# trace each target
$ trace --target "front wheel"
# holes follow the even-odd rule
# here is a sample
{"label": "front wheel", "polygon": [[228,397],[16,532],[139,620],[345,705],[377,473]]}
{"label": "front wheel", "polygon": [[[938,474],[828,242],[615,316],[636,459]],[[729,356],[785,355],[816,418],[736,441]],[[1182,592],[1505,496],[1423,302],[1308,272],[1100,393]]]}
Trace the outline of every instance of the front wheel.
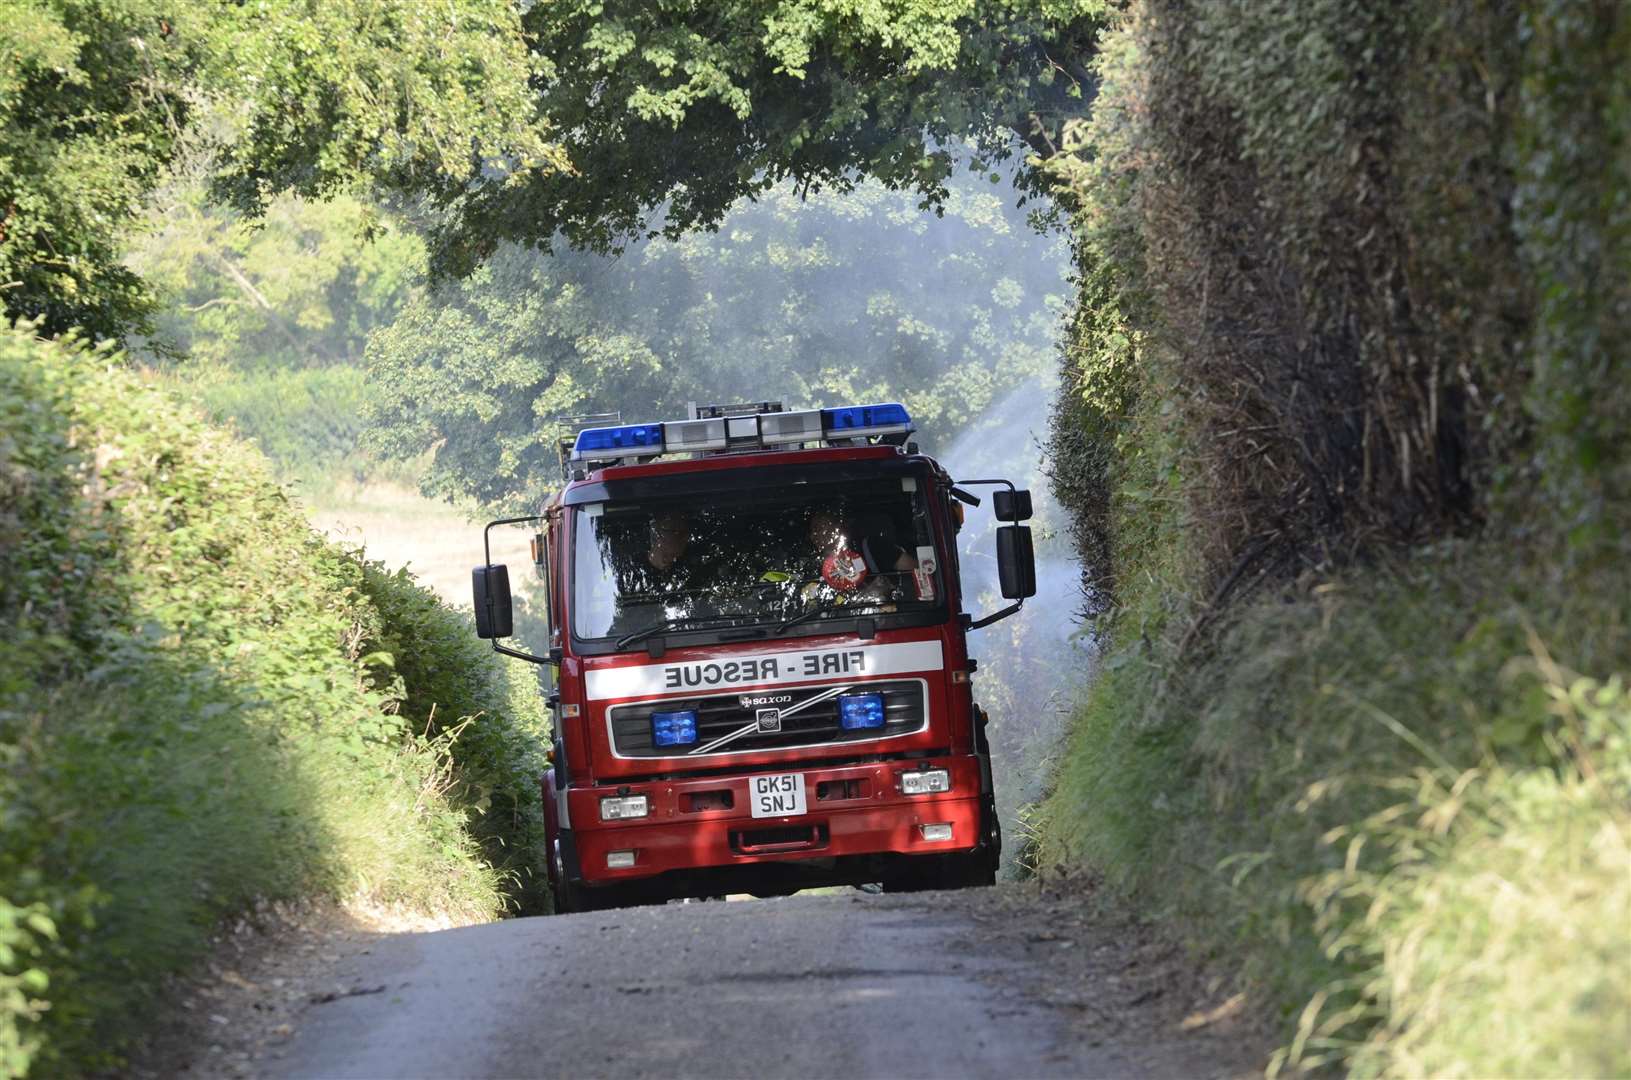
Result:
{"label": "front wheel", "polygon": [[900,893],[933,890],[951,890],[992,886],[996,883],[997,860],[991,852],[983,848],[973,852],[931,856],[918,856],[910,859],[905,867],[885,877],[882,884],[884,893]]}
{"label": "front wheel", "polygon": [[595,910],[595,906],[591,900],[586,889],[563,877],[552,884],[554,914],[561,915],[578,913]]}

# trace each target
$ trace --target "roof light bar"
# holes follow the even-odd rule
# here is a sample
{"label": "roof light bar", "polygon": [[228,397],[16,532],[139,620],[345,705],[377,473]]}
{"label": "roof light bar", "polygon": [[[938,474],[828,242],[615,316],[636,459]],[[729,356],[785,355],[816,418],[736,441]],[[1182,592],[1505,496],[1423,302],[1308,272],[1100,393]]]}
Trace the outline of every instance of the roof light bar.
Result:
{"label": "roof light bar", "polygon": [[575,461],[590,458],[616,458],[651,455],[663,452],[663,425],[659,423],[586,429],[578,434],[572,456]]}
{"label": "roof light bar", "polygon": [[578,433],[570,458],[575,461],[603,461],[657,456],[666,453],[699,453],[842,441],[908,434],[913,430],[909,412],[899,402],[790,412],[766,411],[744,415],[730,414],[679,421],[589,428]]}
{"label": "roof light bar", "polygon": [[725,449],[728,445],[726,419],[700,419],[696,420],[667,422],[661,425],[663,433],[663,448],[665,452],[700,452]]}
{"label": "roof light bar", "polygon": [[824,434],[821,410],[808,410],[760,415],[759,430],[760,441],[767,446],[822,441]]}
{"label": "roof light bar", "polygon": [[904,406],[898,403],[842,407],[821,410],[827,438],[842,438],[905,433],[911,430],[910,416]]}

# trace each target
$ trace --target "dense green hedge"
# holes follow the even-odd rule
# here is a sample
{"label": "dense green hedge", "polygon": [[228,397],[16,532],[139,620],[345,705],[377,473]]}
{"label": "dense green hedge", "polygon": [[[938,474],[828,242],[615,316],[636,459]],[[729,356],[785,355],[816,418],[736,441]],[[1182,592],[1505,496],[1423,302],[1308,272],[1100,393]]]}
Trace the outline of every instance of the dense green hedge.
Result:
{"label": "dense green hedge", "polygon": [[1627,348],[1631,335],[1631,11],[1623,5],[1508,0],[1380,6],[1345,0],[1213,4],[1137,0],[1102,42],[1094,112],[1051,168],[1070,193],[1082,292],[1056,418],[1060,493],[1074,509],[1108,648],[1043,813],[1044,863],[1080,861],[1187,923],[1197,941],[1242,965],[1286,1022],[1280,1064],[1406,1075],[1618,1075],[1628,1071],[1622,1021],[1631,1004],[1621,929],[1626,925],[1631,653],[1631,464]]}
{"label": "dense green hedge", "polygon": [[[112,1064],[122,1042],[140,1029],[159,979],[201,954],[215,920],[259,897],[365,896],[468,917],[489,916],[505,906],[506,875],[535,842],[526,782],[541,734],[535,695],[459,634],[463,618],[437,606],[403,577],[389,575],[315,535],[251,448],[217,430],[110,354],[35,339],[22,328],[0,334],[0,819],[0,1072],[74,1073]],[[503,845],[501,861],[481,857]]]}

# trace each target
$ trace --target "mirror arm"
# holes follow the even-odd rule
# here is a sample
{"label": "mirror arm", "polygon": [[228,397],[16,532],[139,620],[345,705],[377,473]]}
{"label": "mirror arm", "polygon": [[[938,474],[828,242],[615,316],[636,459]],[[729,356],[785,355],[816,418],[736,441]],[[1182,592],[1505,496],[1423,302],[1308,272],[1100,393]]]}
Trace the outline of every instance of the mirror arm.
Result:
{"label": "mirror arm", "polygon": [[[485,527],[483,533],[484,565],[492,566],[490,546],[490,531],[496,526],[544,521],[544,515],[531,515],[490,521]],[[537,664],[560,664],[560,657],[556,655],[556,650],[552,650],[549,657],[539,657],[532,654],[501,646],[496,639],[492,641],[492,647],[495,652],[524,660]],[[489,626],[493,619],[493,600],[489,593],[487,600]]]}
{"label": "mirror arm", "polygon": [[[1017,491],[1016,485],[1009,479],[976,479],[974,480],[957,480],[953,489],[955,495],[957,491],[957,486],[1004,486],[1010,491]],[[979,500],[972,496],[968,496],[973,501],[969,504],[979,506]]]}
{"label": "mirror arm", "polygon": [[976,620],[966,615],[963,616],[963,627],[966,632],[982,628],[1006,618],[1020,611],[1023,605],[1023,599],[1009,606]]}
{"label": "mirror arm", "polygon": [[968,506],[978,507],[981,502],[980,498],[953,485],[949,490],[951,495]]}
{"label": "mirror arm", "polygon": [[551,650],[551,655],[547,657],[540,657],[535,655],[501,646],[496,640],[492,642],[492,649],[498,653],[542,665],[558,665],[561,661],[560,656],[555,655],[556,650]]}

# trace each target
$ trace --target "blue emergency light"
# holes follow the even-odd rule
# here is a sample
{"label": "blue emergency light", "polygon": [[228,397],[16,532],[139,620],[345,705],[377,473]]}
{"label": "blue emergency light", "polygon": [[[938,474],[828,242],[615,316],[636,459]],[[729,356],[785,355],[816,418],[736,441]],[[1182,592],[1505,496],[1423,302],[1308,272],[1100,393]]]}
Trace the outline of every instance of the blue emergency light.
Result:
{"label": "blue emergency light", "polygon": [[868,438],[878,436],[904,436],[913,430],[911,418],[905,406],[897,402],[789,412],[766,411],[744,415],[694,417],[690,420],[585,429],[577,435],[571,457],[578,461],[599,461],[656,456],[665,453],[704,453]]}
{"label": "blue emergency light", "polygon": [[885,707],[882,693],[867,693],[866,694],[842,695],[837,698],[841,728],[847,731],[880,728],[885,724]]}
{"label": "blue emergency light", "polygon": [[910,427],[910,417],[904,406],[898,403],[842,407],[822,410],[823,426],[831,437],[848,437],[866,434],[887,433],[904,426]]}
{"label": "blue emergency light", "polygon": [[660,453],[663,448],[663,432],[661,423],[586,429],[578,434],[575,449],[575,455],[588,456],[600,455],[611,457],[625,456],[629,454]]}
{"label": "blue emergency light", "polygon": [[653,744],[658,747],[691,745],[698,741],[696,710],[654,711],[651,716]]}

